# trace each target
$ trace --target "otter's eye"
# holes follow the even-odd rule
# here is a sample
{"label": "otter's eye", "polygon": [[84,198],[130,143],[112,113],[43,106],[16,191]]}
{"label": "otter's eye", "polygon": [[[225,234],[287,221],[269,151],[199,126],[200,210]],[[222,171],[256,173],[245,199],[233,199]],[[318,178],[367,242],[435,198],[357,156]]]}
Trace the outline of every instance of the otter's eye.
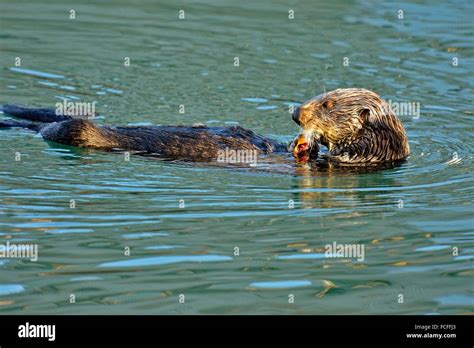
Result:
{"label": "otter's eye", "polygon": [[322,107],[326,109],[329,109],[333,107],[333,102],[331,100],[327,100],[322,103]]}

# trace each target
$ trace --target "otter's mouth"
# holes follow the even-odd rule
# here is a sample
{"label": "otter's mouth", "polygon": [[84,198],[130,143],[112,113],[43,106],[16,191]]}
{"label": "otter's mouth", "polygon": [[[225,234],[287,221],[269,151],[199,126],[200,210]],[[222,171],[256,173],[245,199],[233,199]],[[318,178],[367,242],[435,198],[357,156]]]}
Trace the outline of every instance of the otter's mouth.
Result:
{"label": "otter's mouth", "polygon": [[293,154],[296,159],[300,162],[306,162],[312,159],[316,159],[318,155],[319,149],[318,142],[319,138],[316,133],[306,134],[302,133],[296,138],[291,145],[290,150]]}

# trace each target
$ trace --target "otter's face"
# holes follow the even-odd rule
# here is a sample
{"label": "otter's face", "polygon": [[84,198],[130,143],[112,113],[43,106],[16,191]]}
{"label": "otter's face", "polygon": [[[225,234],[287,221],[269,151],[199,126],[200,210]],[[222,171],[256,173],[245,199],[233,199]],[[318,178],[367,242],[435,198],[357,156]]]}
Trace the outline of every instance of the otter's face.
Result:
{"label": "otter's face", "polygon": [[338,89],[318,96],[309,100],[294,111],[293,120],[303,128],[302,136],[298,137],[294,151],[295,156],[299,155],[301,149],[311,153],[312,146],[318,141],[329,148],[329,155],[340,163],[379,163],[385,161],[393,161],[403,159],[409,156],[409,147],[407,135],[402,123],[391,109],[388,103],[375,93],[366,89],[350,88],[348,89]]}
{"label": "otter's face", "polygon": [[326,93],[322,94],[307,101],[295,110],[292,117],[294,121],[303,128],[303,133],[309,140],[318,141],[331,149],[334,145],[351,142],[358,136],[360,131],[369,120],[370,115],[374,108],[379,108],[384,102],[378,95],[373,92],[363,89],[349,88],[351,89],[339,89]]}

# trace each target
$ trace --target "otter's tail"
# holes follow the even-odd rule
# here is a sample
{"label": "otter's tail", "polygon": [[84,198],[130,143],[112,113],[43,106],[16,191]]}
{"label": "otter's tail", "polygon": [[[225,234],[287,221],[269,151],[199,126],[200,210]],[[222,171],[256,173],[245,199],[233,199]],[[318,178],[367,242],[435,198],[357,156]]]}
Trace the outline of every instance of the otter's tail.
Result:
{"label": "otter's tail", "polygon": [[55,109],[47,108],[31,108],[15,105],[7,105],[0,106],[0,110],[9,115],[13,117],[37,122],[46,123],[58,122],[68,120],[72,118],[66,115],[56,114]]}
{"label": "otter's tail", "polygon": [[45,123],[59,122],[71,119],[71,116],[57,115],[54,109],[42,108],[30,108],[14,105],[4,105],[0,107],[0,111],[3,111],[7,115],[34,122],[26,122],[10,119],[4,120],[0,120],[0,128],[10,128],[17,127],[30,129],[39,132]]}
{"label": "otter's tail", "polygon": [[8,120],[0,120],[0,129],[3,128],[15,128],[13,127],[25,128],[33,130],[39,132],[44,125],[45,124],[39,123],[41,124],[29,122],[23,122],[10,119],[6,119]]}

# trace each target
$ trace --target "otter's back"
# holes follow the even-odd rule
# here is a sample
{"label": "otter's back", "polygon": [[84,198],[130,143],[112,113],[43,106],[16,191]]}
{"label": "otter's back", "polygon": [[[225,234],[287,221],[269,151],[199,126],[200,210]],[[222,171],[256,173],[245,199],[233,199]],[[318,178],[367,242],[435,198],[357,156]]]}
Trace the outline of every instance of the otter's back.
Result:
{"label": "otter's back", "polygon": [[121,135],[121,148],[131,148],[139,146],[142,149],[150,153],[155,153],[170,158],[180,158],[213,159],[217,158],[219,151],[228,149],[233,150],[254,150],[260,153],[269,153],[277,151],[285,151],[285,146],[273,140],[254,133],[241,127],[172,126],[165,126],[145,127],[142,126],[138,127],[119,127],[115,128],[116,132]]}
{"label": "otter's back", "polygon": [[274,140],[257,134],[241,127],[171,126],[110,127],[97,125],[90,121],[81,119],[73,119],[44,126],[41,132],[45,139],[67,145],[94,148],[105,150],[132,150],[160,156],[166,158],[196,160],[215,160],[221,150],[252,150],[260,154],[286,151],[286,146]]}

